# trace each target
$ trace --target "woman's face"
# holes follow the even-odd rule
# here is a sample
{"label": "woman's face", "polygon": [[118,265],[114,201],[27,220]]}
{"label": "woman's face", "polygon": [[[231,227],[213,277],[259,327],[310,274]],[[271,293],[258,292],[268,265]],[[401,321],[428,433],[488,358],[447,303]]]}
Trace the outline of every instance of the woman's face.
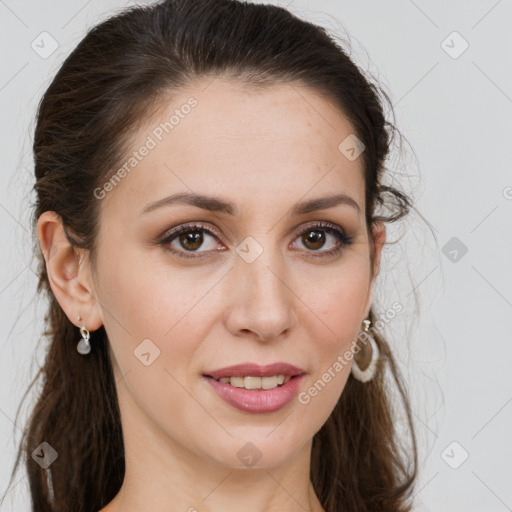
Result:
{"label": "woman's face", "polygon": [[[276,85],[259,91],[218,79],[198,82],[178,95],[133,136],[120,181],[97,192],[101,215],[94,289],[98,314],[110,340],[125,437],[143,439],[163,453],[185,454],[232,467],[270,467],[279,465],[303,449],[328,418],[342,392],[350,372],[349,364],[332,374],[334,363],[349,349],[370,309],[372,277],[369,237],[365,220],[365,192],[362,156],[358,158],[351,125],[334,106],[313,91],[297,85]],[[238,379],[212,382],[211,373],[233,365],[250,364],[265,366],[281,362],[299,368],[304,374],[271,391],[281,377],[257,380],[259,370],[249,368],[219,372]],[[331,380],[314,396],[307,391],[331,368]],[[314,202],[343,194],[346,200],[322,206]],[[238,386],[268,386],[269,390],[246,390]],[[273,375],[288,373],[286,367],[269,369]],[[183,200],[164,201],[175,194],[183,194]],[[187,228],[181,235],[169,233],[179,227]]]}

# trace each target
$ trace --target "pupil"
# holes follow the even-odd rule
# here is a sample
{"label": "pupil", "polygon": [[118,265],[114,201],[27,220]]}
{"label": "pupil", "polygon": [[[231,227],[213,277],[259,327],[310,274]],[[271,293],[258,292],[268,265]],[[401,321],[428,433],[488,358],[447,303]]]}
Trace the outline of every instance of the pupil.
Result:
{"label": "pupil", "polygon": [[311,248],[317,249],[322,247],[325,241],[323,232],[310,231],[306,238],[307,243],[312,243],[313,247]]}
{"label": "pupil", "polygon": [[[184,248],[195,249],[199,248],[202,243],[202,233],[198,232],[191,232],[189,233],[181,234],[180,241]],[[189,242],[190,242],[192,246],[188,246]]]}

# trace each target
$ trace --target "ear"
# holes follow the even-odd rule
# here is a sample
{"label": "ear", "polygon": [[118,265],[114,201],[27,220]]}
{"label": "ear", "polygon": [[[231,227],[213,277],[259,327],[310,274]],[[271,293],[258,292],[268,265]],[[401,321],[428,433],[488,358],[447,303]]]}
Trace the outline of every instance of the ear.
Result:
{"label": "ear", "polygon": [[[47,273],[51,288],[57,300],[70,321],[78,327],[85,325],[91,332],[102,326],[99,304],[95,298],[95,293],[87,251],[80,249],[75,249],[71,244],[64,231],[61,217],[55,211],[45,211],[39,218],[37,224],[37,232],[40,247],[45,259]],[[82,316],[82,322],[78,321],[78,316]]]}
{"label": "ear", "polygon": [[373,264],[371,268],[371,278],[367,304],[365,307],[365,314],[364,318],[368,317],[372,304],[375,281],[380,269],[381,252],[386,240],[386,226],[382,220],[372,224],[372,230],[371,235],[373,242]]}

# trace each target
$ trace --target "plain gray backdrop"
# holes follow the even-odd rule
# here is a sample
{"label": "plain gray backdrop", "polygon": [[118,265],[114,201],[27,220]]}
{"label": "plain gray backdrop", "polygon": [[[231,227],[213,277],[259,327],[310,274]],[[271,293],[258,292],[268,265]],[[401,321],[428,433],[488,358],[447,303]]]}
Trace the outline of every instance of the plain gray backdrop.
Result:
{"label": "plain gray backdrop", "polygon": [[[390,95],[396,114],[395,123],[411,145],[390,156],[389,165],[395,179],[416,201],[410,219],[388,229],[389,238],[399,241],[385,249],[376,300],[381,312],[398,299],[405,309],[385,330],[410,390],[419,443],[420,473],[415,492],[416,510],[436,512],[504,512],[512,509],[512,380],[510,366],[512,355],[512,175],[511,168],[512,126],[512,0],[451,1],[395,0],[384,2],[332,0],[286,2],[270,2],[287,7],[300,16],[323,25],[344,40],[350,35],[353,59],[366,72],[374,76]],[[0,494],[5,492],[26,416],[38,388],[33,388],[15,424],[16,410],[45,353],[40,341],[46,304],[35,297],[36,280],[30,219],[33,179],[31,148],[35,111],[42,94],[64,59],[92,26],[125,6],[143,2],[64,0],[36,1],[0,0],[2,63],[0,82],[0,101],[2,114],[0,192],[1,263],[0,286],[0,376]],[[2,511],[28,511],[30,507],[26,476],[18,472]]]}

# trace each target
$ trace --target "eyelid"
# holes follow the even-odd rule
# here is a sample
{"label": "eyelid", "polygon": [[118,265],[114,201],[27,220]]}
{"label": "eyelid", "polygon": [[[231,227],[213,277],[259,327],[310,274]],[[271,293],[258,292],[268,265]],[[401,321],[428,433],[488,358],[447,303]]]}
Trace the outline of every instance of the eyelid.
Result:
{"label": "eyelid", "polygon": [[[195,221],[190,223],[186,223],[167,230],[159,237],[160,242],[164,239],[181,232],[185,230],[204,229],[206,232],[210,231],[220,239],[222,236],[219,230],[209,223],[205,223],[202,221]],[[329,221],[313,221],[307,225],[298,232],[297,232],[295,236],[299,236],[311,229],[316,227],[319,228],[331,228],[340,231],[346,236],[346,230],[336,224]]]}
{"label": "eyelid", "polygon": [[309,224],[305,226],[302,230],[297,233],[297,236],[300,236],[313,228],[317,228],[326,229],[330,228],[341,232],[345,235],[345,230],[339,226],[331,222],[327,221],[313,221],[312,224]]}
{"label": "eyelid", "polygon": [[202,221],[195,221],[197,222],[186,223],[167,230],[158,238],[160,243],[183,232],[203,230],[206,232],[210,232],[218,238],[221,238],[222,236],[219,230],[211,225],[207,223],[203,223]]}

